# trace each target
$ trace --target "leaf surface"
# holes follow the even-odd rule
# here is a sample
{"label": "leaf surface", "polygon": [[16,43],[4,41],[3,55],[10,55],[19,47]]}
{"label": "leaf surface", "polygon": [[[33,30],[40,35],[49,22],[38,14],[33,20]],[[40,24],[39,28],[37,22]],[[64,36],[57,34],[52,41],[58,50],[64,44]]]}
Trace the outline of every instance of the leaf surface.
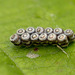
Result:
{"label": "leaf surface", "polygon": [[[28,48],[24,47],[17,47],[12,44],[9,39],[10,36],[15,33],[17,29],[22,28],[26,29],[27,27],[31,27],[31,26],[36,28],[37,26],[41,26],[45,28],[48,27],[56,28],[57,27],[63,28],[64,30],[67,29],[72,29],[75,33],[75,1],[73,0],[0,0],[0,75],[51,75],[74,75],[75,73],[75,43],[72,43],[66,48],[63,49],[68,53],[69,57],[68,59],[65,54],[55,46],[42,46],[38,47],[38,51],[34,51],[34,48],[37,48],[35,47]],[[27,53],[28,53],[31,52],[35,54],[39,54],[40,56],[37,58],[33,59],[26,57]]]}

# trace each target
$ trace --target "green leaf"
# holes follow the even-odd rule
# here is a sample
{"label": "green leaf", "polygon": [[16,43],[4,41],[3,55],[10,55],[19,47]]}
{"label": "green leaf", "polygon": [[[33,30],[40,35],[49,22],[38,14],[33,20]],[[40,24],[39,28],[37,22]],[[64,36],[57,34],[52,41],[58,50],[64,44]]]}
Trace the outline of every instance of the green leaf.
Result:
{"label": "green leaf", "polygon": [[[63,28],[64,30],[67,29],[72,29],[75,33],[75,1],[73,0],[0,0],[0,75],[51,75],[74,75],[75,73],[75,43],[72,43],[66,48],[63,49],[68,53],[69,57],[69,58],[60,50],[55,46],[42,46],[38,47],[38,51],[33,51],[35,50],[33,49],[37,47],[31,47],[30,48],[14,46],[10,41],[9,38],[12,34],[16,33],[16,30],[20,28],[22,28],[26,29],[27,27],[31,27],[31,26],[36,28],[37,26],[41,26],[45,28],[48,27],[56,28],[57,27]],[[26,57],[26,55],[30,52],[31,52],[40,56],[34,59],[33,59]]]}

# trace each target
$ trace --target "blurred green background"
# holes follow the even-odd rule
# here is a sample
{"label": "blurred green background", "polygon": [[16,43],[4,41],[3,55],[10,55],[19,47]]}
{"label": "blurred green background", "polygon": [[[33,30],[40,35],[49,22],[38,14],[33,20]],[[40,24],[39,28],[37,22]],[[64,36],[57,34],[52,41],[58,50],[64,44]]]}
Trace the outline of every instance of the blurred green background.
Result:
{"label": "blurred green background", "polygon": [[[10,36],[15,33],[17,29],[22,28],[27,29],[25,28],[30,27],[32,26],[36,28],[37,26],[41,26],[45,28],[47,27],[51,27],[54,28],[59,27],[65,29],[72,29],[75,33],[75,0],[0,0],[0,75],[75,75],[75,43],[72,43],[66,48],[63,49],[68,53],[69,57],[68,59],[65,54],[60,50],[57,47],[53,46],[49,46],[45,47],[43,46],[38,47],[39,50],[35,52],[34,49],[36,47],[27,48],[17,47],[12,44],[9,39]],[[32,53],[35,53],[40,55],[40,57],[33,59],[31,59],[27,57],[26,56],[28,52],[31,52],[32,50]]]}

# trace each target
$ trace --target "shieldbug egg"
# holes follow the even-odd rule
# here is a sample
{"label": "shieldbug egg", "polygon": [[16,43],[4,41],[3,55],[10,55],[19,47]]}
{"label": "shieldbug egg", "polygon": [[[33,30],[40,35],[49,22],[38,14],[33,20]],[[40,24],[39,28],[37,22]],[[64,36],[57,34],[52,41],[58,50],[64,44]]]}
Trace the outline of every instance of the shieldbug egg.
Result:
{"label": "shieldbug egg", "polygon": [[54,31],[55,34],[58,35],[64,32],[61,28],[55,28]]}
{"label": "shieldbug egg", "polygon": [[25,30],[21,28],[22,29],[18,29],[17,32],[18,35],[21,35],[25,33]]}
{"label": "shieldbug egg", "polygon": [[73,37],[71,37],[70,41],[73,42],[71,41],[75,41],[75,35],[74,33]]}
{"label": "shieldbug egg", "polygon": [[74,34],[72,30],[70,29],[68,29],[64,31],[64,33],[70,40],[74,35]]}
{"label": "shieldbug egg", "polygon": [[35,32],[35,29],[32,27],[28,27],[26,30],[26,32],[31,34]]}
{"label": "shieldbug egg", "polygon": [[50,35],[49,33],[47,40],[48,38],[49,44],[56,44],[57,40],[57,35],[55,33],[51,33]]}
{"label": "shieldbug egg", "polygon": [[53,28],[47,27],[45,30],[46,33],[49,34],[53,32]]}
{"label": "shieldbug egg", "polygon": [[11,42],[16,45],[20,45],[21,43],[21,41],[19,35],[15,34],[11,36],[10,39]]}
{"label": "shieldbug egg", "polygon": [[68,40],[67,36],[65,34],[61,34],[57,37],[58,43],[58,44],[64,47],[68,46],[69,43]]}
{"label": "shieldbug egg", "polygon": [[36,33],[40,34],[44,32],[44,28],[40,27],[37,27],[36,29]]}
{"label": "shieldbug egg", "polygon": [[39,36],[37,33],[33,33],[32,35],[31,33],[31,40],[33,41],[38,40]]}
{"label": "shieldbug egg", "polygon": [[39,35],[37,33],[33,33],[32,35],[31,33],[31,41],[32,41],[34,45],[38,45],[39,43],[38,38],[39,40]]}
{"label": "shieldbug egg", "polygon": [[44,45],[48,44],[47,38],[47,34],[45,33],[43,33],[39,35],[39,40],[42,45]]}
{"label": "shieldbug egg", "polygon": [[29,41],[30,37],[30,34],[29,33],[25,33],[21,35],[21,40],[24,41]]}
{"label": "shieldbug egg", "polygon": [[30,38],[30,34],[29,33],[25,33],[21,35],[22,44],[26,46],[30,46],[31,44]]}

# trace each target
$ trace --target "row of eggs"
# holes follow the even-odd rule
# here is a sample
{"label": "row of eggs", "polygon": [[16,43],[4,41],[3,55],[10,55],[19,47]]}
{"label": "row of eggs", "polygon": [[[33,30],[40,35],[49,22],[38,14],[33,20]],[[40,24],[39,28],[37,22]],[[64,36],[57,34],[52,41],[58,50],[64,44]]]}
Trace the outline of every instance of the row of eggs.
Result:
{"label": "row of eggs", "polygon": [[28,27],[26,30],[21,28],[22,29],[18,29],[16,33],[17,34],[15,34],[10,37],[10,40],[13,44],[18,45],[22,45],[22,44],[27,46],[28,44],[28,46],[32,44],[36,45],[39,44],[46,44],[44,45],[49,44],[57,45],[57,44],[63,47],[69,46],[68,45],[69,43],[75,39],[75,37],[74,32],[70,29],[68,29],[64,31],[64,30],[60,28],[56,28],[54,29],[50,27],[48,27],[45,29],[42,27],[37,27],[36,29],[33,27]]}

